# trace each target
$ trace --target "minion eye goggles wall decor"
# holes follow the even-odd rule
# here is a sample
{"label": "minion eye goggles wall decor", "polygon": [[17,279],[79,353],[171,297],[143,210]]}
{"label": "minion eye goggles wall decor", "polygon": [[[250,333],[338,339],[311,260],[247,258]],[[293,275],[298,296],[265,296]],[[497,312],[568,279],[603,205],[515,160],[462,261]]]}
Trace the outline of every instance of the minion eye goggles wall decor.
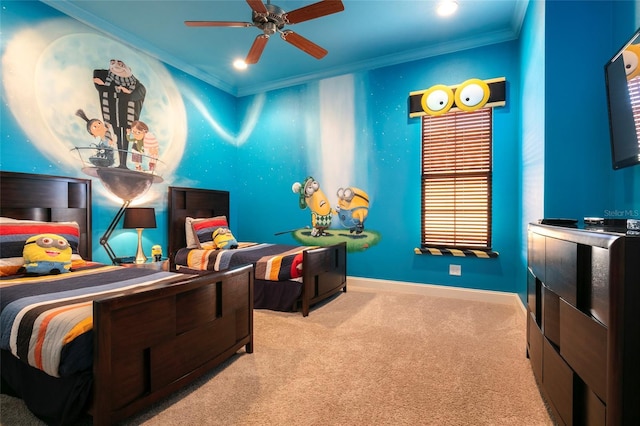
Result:
{"label": "minion eye goggles wall decor", "polygon": [[450,86],[439,84],[424,90],[410,92],[409,101],[409,117],[412,118],[427,115],[437,116],[452,111],[460,110],[468,112],[474,111],[483,107],[491,107],[504,106],[506,102],[506,77],[501,77],[486,80],[470,79],[458,85]]}

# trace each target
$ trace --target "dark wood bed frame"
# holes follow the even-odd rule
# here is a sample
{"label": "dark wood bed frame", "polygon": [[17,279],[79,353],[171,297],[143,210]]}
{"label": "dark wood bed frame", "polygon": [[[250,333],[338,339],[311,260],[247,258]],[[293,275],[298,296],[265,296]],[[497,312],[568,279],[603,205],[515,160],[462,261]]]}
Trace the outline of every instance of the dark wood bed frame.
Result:
{"label": "dark wood bed frame", "polygon": [[[303,282],[302,291],[299,301],[299,308],[303,316],[308,316],[311,306],[341,291],[347,292],[347,281],[346,268],[347,264],[346,249],[346,243],[339,243],[334,245],[306,250],[303,255]],[[186,217],[198,218],[219,216],[223,215],[229,217],[230,196],[228,191],[174,187],[169,186],[168,207],[169,232],[168,241],[171,266],[175,268],[173,260],[176,252],[181,248],[186,247],[185,224]]]}
{"label": "dark wood bed frame", "polygon": [[[112,424],[148,407],[153,403],[183,387],[233,355],[244,346],[247,353],[253,353],[253,268],[248,266],[223,272],[189,276],[185,281],[144,290],[132,294],[107,297],[94,301],[93,316],[94,347],[93,364],[93,392],[92,403],[88,410],[93,417],[94,425]],[[0,215],[21,219],[53,221],[77,221],[81,227],[80,255],[91,261],[91,180],[1,171],[0,176]]]}

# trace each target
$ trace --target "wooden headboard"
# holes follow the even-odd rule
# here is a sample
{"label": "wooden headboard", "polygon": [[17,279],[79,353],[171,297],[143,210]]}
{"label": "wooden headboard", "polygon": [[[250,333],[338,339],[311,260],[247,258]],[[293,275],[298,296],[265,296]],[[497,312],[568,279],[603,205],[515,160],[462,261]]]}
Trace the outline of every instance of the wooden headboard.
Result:
{"label": "wooden headboard", "polygon": [[225,215],[229,221],[230,201],[229,193],[228,191],[174,187],[170,186],[168,196],[168,235],[169,255],[171,260],[180,248],[186,247],[185,222],[186,217],[199,218],[204,218]]}
{"label": "wooden headboard", "polygon": [[80,244],[78,250],[83,259],[92,261],[91,220],[91,180],[75,178],[12,172],[0,171],[0,216],[26,220],[35,220],[52,222],[73,221],[79,223],[80,233]]}

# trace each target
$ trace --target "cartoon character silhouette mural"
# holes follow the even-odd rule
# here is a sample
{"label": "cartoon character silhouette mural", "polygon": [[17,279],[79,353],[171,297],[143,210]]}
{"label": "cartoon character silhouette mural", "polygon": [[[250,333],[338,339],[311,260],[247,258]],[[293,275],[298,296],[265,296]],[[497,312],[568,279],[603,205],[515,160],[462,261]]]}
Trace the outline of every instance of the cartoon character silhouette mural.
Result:
{"label": "cartoon character silhouette mural", "polygon": [[[84,164],[82,171],[90,176],[99,178],[105,187],[124,202],[126,206],[131,201],[144,195],[153,183],[160,183],[164,179],[156,172],[159,154],[159,143],[145,122],[139,120],[146,95],[146,88],[133,74],[129,66],[121,59],[110,59],[108,69],[94,69],[92,82],[99,94],[99,102],[98,107],[102,115],[102,120],[97,118],[89,119],[82,109],[77,110],[76,115],[86,121],[87,131],[98,140],[90,147],[76,147]],[[127,166],[130,142],[132,170]],[[114,156],[117,150],[117,168]]]}
{"label": "cartoon character silhouette mural", "polygon": [[114,148],[117,148],[117,143],[114,139],[113,130],[110,124],[104,123],[98,118],[89,119],[81,108],[80,109],[76,111],[76,115],[85,121],[87,130],[90,135],[94,136],[97,142],[92,144],[96,149],[94,154],[89,157],[89,162],[98,167],[108,167],[114,165]]}
{"label": "cartoon character silhouette mural", "polygon": [[93,74],[93,82],[99,95],[99,101],[102,113],[103,121],[110,124],[114,129],[119,151],[119,168],[126,168],[129,140],[127,136],[127,130],[133,122],[138,120],[141,112],[146,94],[146,88],[133,74],[128,65],[119,59],[110,59],[109,69],[94,69]]}
{"label": "cartoon character silhouette mural", "polygon": [[135,169],[139,171],[143,170],[143,152],[148,159],[148,170],[154,172],[159,152],[159,144],[155,136],[149,130],[147,124],[141,121],[134,121],[127,130],[127,137],[132,145],[132,161],[135,165]]}

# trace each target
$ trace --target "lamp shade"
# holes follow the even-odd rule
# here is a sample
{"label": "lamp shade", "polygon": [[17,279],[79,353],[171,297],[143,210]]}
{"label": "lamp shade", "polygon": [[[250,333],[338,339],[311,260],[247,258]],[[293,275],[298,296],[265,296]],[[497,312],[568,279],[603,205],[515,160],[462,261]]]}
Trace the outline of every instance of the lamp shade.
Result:
{"label": "lamp shade", "polygon": [[124,215],[124,223],[123,228],[127,229],[146,228],[156,228],[155,208],[135,208],[126,208]]}

